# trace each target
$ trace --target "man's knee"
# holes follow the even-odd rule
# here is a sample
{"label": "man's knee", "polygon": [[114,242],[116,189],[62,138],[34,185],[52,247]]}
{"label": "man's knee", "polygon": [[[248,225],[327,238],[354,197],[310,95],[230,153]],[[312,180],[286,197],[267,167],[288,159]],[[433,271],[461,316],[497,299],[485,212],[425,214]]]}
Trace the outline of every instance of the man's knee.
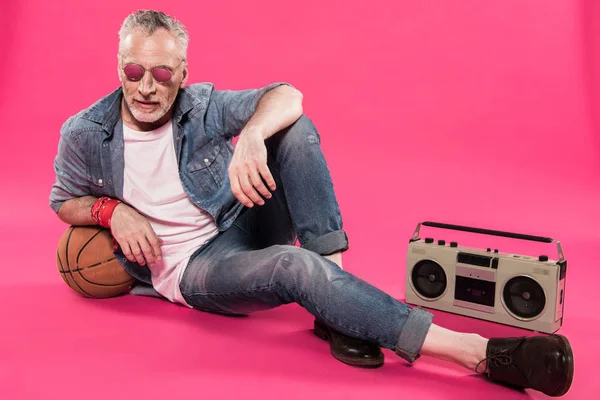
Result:
{"label": "man's knee", "polygon": [[320,136],[318,131],[314,123],[309,117],[304,114],[302,114],[300,118],[290,127],[290,131],[293,133],[290,137],[296,140],[306,141],[311,144],[318,144],[320,141]]}
{"label": "man's knee", "polygon": [[304,146],[316,145],[320,144],[320,135],[316,127],[310,118],[303,114],[300,118],[288,127],[279,132],[272,137],[270,141],[275,147],[281,147],[295,149]]}
{"label": "man's knee", "polygon": [[279,246],[281,252],[275,267],[273,276],[297,287],[314,284],[322,278],[330,278],[330,276],[335,270],[324,258],[313,252],[299,247],[283,245],[285,246]]}

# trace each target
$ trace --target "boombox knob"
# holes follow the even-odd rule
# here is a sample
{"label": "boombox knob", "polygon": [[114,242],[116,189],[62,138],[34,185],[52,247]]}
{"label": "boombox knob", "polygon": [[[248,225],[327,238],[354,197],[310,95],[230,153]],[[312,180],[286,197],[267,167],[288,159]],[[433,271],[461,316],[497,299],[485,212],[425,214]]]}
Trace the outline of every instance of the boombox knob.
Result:
{"label": "boombox knob", "polygon": [[540,255],[539,257],[539,261],[545,262],[548,261],[548,256],[546,255]]}

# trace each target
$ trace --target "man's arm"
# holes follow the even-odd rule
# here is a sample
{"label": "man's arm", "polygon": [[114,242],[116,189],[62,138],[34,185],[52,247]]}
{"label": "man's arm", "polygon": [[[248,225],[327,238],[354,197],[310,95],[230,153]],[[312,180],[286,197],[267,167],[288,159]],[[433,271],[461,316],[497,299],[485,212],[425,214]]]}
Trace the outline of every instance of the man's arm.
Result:
{"label": "man's arm", "polygon": [[303,105],[302,107],[303,96],[301,92],[290,86],[286,85],[282,85],[268,91],[259,100],[256,109],[245,126],[243,128],[241,134],[250,133],[256,133],[260,135],[265,139],[286,128],[299,119],[303,112]]}
{"label": "man's arm", "polygon": [[[60,220],[70,225],[99,225],[91,216],[91,208],[98,199],[91,194],[88,182],[83,150],[77,144],[77,140],[70,135],[67,122],[64,126],[59,143],[57,156],[54,161],[54,166],[56,177],[50,196],[50,204]],[[114,209],[110,217],[110,224],[111,234],[118,243],[125,256],[132,262],[137,262],[141,265],[152,264],[162,258],[159,239],[147,219],[130,206],[120,202]]]}
{"label": "man's arm", "polygon": [[220,92],[214,104],[224,103],[214,108],[221,111],[220,118],[216,121],[222,121],[221,132],[225,137],[234,136],[240,131],[238,140],[229,169],[229,175],[232,193],[247,207],[251,207],[255,204],[264,205],[264,201],[258,193],[268,199],[272,197],[269,190],[276,190],[276,185],[274,179],[267,165],[267,152],[265,144],[265,140],[274,134],[290,126],[302,116],[303,112],[302,102],[303,96],[299,91],[289,85],[275,84],[262,89],[237,92]]}
{"label": "man's arm", "polygon": [[275,83],[259,89],[237,90],[216,90],[211,95],[206,114],[206,127],[211,133],[220,135],[228,139],[239,135],[243,131],[261,129],[267,137],[295,122],[302,115],[302,93],[286,83]]}
{"label": "man's arm", "polygon": [[54,160],[55,181],[52,187],[50,195],[50,205],[61,221],[71,225],[93,225],[94,223],[90,215],[91,207],[96,199],[91,194],[88,182],[83,150],[77,143],[76,138],[72,137],[69,131],[70,119],[62,127],[56,156]]}
{"label": "man's arm", "polygon": [[83,196],[85,197],[76,198],[65,201],[59,209],[57,213],[59,219],[67,224],[72,225],[84,226],[85,225],[96,225],[96,222],[91,217],[91,209],[93,205],[97,200],[97,198],[92,196]]}

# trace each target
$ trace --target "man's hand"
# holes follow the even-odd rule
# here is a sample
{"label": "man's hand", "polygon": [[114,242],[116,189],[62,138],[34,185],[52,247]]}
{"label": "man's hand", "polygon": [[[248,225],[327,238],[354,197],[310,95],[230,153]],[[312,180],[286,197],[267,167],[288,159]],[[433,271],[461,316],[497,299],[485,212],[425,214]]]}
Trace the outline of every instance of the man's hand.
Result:
{"label": "man's hand", "polygon": [[151,264],[162,259],[159,239],[153,230],[147,219],[131,207],[121,203],[115,209],[111,218],[111,231],[113,236],[120,246],[125,256],[132,262],[138,262],[140,265]]}
{"label": "man's hand", "polygon": [[240,134],[229,169],[229,176],[233,194],[245,205],[251,208],[255,204],[264,205],[264,200],[260,197],[259,193],[263,195],[266,199],[273,197],[263,182],[262,177],[271,190],[276,190],[276,185],[274,179],[267,165],[267,151],[262,133],[258,130],[249,129]]}

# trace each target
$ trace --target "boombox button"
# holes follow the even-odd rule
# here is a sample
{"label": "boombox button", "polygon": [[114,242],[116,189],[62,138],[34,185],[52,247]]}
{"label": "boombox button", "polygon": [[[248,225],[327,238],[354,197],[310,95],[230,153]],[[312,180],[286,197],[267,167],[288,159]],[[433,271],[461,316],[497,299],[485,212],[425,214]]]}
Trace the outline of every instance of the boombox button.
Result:
{"label": "boombox button", "polygon": [[456,247],[458,246],[457,242],[451,242],[450,245],[450,247]]}
{"label": "boombox button", "polygon": [[432,238],[426,238],[425,241],[425,243],[433,243],[434,239]]}
{"label": "boombox button", "polygon": [[445,245],[446,241],[445,243],[445,240],[438,240],[438,245]]}
{"label": "boombox button", "polygon": [[539,261],[545,262],[548,261],[548,256],[546,255],[540,255],[539,257]]}

